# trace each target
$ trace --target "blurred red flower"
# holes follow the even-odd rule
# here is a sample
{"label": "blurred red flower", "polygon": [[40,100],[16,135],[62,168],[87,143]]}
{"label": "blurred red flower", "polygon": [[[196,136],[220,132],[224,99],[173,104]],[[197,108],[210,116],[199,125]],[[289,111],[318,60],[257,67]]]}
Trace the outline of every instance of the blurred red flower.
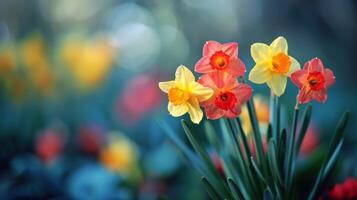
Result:
{"label": "blurred red flower", "polygon": [[300,148],[300,154],[303,155],[308,155],[312,153],[317,147],[319,143],[320,139],[317,133],[315,128],[313,127],[309,127],[307,131]]}
{"label": "blurred red flower", "polygon": [[47,129],[41,133],[36,139],[35,148],[37,154],[40,158],[45,164],[50,164],[62,153],[66,140],[63,134],[62,133],[52,129]]}
{"label": "blurred red flower", "polygon": [[157,82],[156,77],[152,75],[148,75],[144,74],[136,77],[129,81],[125,87],[121,95],[117,98],[116,108],[118,115],[123,119],[129,122],[135,122],[154,108],[155,106],[160,105],[161,101],[159,88],[157,86]]}
{"label": "blurred red flower", "polygon": [[334,200],[353,200],[357,199],[357,181],[355,178],[351,177],[345,180],[345,182],[338,184],[335,185],[328,193],[328,195],[329,199]]}
{"label": "blurred red flower", "polygon": [[104,144],[105,140],[104,136],[104,132],[102,128],[96,125],[88,125],[80,128],[78,138],[78,142],[80,146],[81,150],[89,154],[98,154],[101,148]]}

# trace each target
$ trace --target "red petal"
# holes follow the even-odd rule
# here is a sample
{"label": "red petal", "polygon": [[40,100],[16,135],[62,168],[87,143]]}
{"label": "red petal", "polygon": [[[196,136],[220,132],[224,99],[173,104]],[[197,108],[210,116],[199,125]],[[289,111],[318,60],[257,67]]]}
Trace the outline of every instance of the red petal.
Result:
{"label": "red petal", "polygon": [[223,52],[232,57],[237,57],[238,55],[238,44],[233,42],[228,43],[222,44],[221,49]]}
{"label": "red petal", "polygon": [[312,72],[316,72],[314,71],[321,72],[322,72],[324,68],[322,61],[318,58],[315,58],[309,61],[309,73]]}
{"label": "red petal", "polygon": [[327,93],[326,89],[322,89],[318,91],[313,91],[312,94],[312,98],[321,103],[324,103],[327,99]]}
{"label": "red petal", "polygon": [[291,80],[297,87],[302,88],[304,84],[307,80],[307,70],[306,70],[302,69],[304,70],[299,70],[291,74]]}
{"label": "red petal", "polygon": [[219,42],[215,41],[207,41],[204,46],[203,49],[203,56],[207,56],[211,55],[216,52],[216,51],[220,49],[221,45]]}
{"label": "red petal", "polygon": [[246,73],[246,68],[244,63],[238,58],[234,58],[230,60],[230,66],[229,64],[227,71],[228,69],[228,72],[234,76],[244,76],[245,71]]}
{"label": "red petal", "polygon": [[211,66],[210,63],[210,58],[207,56],[202,57],[196,64],[195,67],[195,71],[199,73],[208,73],[214,71]]}
{"label": "red petal", "polygon": [[252,94],[252,89],[249,85],[245,84],[239,84],[237,88],[234,91],[235,94],[237,99],[239,102],[239,104],[243,104],[245,103],[251,98]]}
{"label": "red petal", "polygon": [[311,101],[311,91],[305,86],[303,87],[302,87],[297,97],[298,100],[300,104],[309,103],[307,102]]}
{"label": "red petal", "polygon": [[205,111],[206,113],[207,119],[211,119],[214,120],[220,118],[224,115],[224,111],[216,106],[214,103],[215,102],[210,102],[212,103],[207,103],[205,107]]}
{"label": "red petal", "polygon": [[241,112],[241,105],[237,104],[237,105],[233,110],[229,110],[225,111],[224,116],[228,118],[236,118]]}
{"label": "red petal", "polygon": [[324,75],[326,88],[328,88],[334,84],[335,82],[335,77],[332,71],[333,70],[327,69],[324,70]]}

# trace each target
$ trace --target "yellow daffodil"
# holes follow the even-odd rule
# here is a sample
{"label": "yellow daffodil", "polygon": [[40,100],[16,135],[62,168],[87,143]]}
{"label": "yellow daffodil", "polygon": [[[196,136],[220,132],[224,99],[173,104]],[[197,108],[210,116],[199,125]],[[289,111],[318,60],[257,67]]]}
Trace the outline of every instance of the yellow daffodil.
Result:
{"label": "yellow daffodil", "polygon": [[280,96],[284,93],[286,86],[287,78],[294,72],[300,69],[300,64],[292,57],[288,55],[288,45],[286,39],[283,37],[278,37],[269,45],[261,43],[256,43],[251,46],[251,55],[256,64],[250,72],[249,76],[249,80],[255,83],[260,84],[266,83],[270,87],[272,91],[276,96]]}
{"label": "yellow daffodil", "polygon": [[213,90],[207,87],[205,87],[195,81],[195,77],[189,69],[182,65],[177,68],[175,75],[175,80],[171,81],[164,82],[160,82],[159,86],[162,91],[168,94],[168,99],[169,101],[168,106],[168,110],[172,116],[177,117],[181,116],[188,112],[190,116],[192,122],[198,124],[202,119],[203,113],[200,107],[199,103],[208,100],[213,94]]}

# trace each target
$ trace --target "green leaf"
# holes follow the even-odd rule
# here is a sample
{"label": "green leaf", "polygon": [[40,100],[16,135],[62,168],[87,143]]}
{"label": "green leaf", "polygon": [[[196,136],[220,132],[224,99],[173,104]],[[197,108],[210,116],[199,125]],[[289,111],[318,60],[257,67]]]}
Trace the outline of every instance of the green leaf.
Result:
{"label": "green leaf", "polygon": [[255,147],[257,153],[257,157],[259,162],[262,166],[263,167],[263,171],[267,171],[266,165],[264,161],[265,159],[262,141],[259,125],[256,115],[253,98],[252,100],[252,97],[248,102],[247,104],[248,112],[253,130],[254,135]]}
{"label": "green leaf", "polygon": [[300,150],[300,148],[306,133],[308,128],[311,117],[312,111],[312,107],[310,103],[306,108],[304,114],[302,118],[302,124],[300,129],[299,132],[295,147],[295,157],[297,156]]}
{"label": "green leaf", "polygon": [[168,137],[173,143],[181,153],[187,161],[190,164],[194,166],[194,168],[202,174],[208,173],[208,170],[202,162],[202,160],[197,157],[197,155],[192,152],[190,148],[189,149],[185,143],[183,142],[166,122],[161,120],[158,120],[158,123],[157,123]]}
{"label": "green leaf", "polygon": [[220,200],[222,199],[215,189],[213,187],[209,181],[208,181],[206,177],[203,176],[201,179],[201,181],[205,187],[206,190],[210,197],[214,200]]}
{"label": "green leaf", "polygon": [[232,123],[235,124],[236,128],[240,135],[240,137],[243,143],[245,154],[246,152],[246,157],[248,160],[251,156],[251,153],[249,145],[247,139],[246,135],[242,127],[242,126],[241,122],[239,118],[237,118],[236,117],[235,122],[236,123]]}
{"label": "green leaf", "polygon": [[287,160],[285,177],[285,181],[287,188],[287,194],[289,199],[291,194],[290,192],[292,184],[292,182],[294,174],[294,170],[292,170],[292,164],[295,156],[294,155],[294,149],[296,130],[299,113],[299,109],[297,106],[294,110],[294,114],[293,119],[291,131],[288,139],[289,139],[287,147]]}
{"label": "green leaf", "polygon": [[312,190],[309,195],[309,200],[314,200],[317,194],[317,193],[321,187],[321,182],[322,184],[325,178],[325,174],[326,176],[332,168],[332,167],[335,163],[337,159],[337,157],[343,142],[343,135],[345,128],[346,128],[349,117],[349,112],[345,112],[342,116],[336,128],[332,139],[329,145],[329,147],[328,152],[322,165],[319,172]]}
{"label": "green leaf", "polygon": [[337,146],[334,152],[331,157],[327,163],[323,173],[323,179],[327,178],[331,171],[334,167],[337,162],[337,160],[343,144],[343,137],[340,142]]}
{"label": "green leaf", "polygon": [[206,121],[204,125],[205,132],[208,140],[210,144],[214,147],[217,152],[219,152],[221,148],[221,143],[220,145],[221,140],[217,137],[217,134],[212,125],[209,121]]}
{"label": "green leaf", "polygon": [[243,180],[242,177],[245,178],[242,176],[237,175],[240,174],[244,174],[244,173],[240,168],[236,168],[235,166],[227,155],[222,153],[221,155],[222,161],[223,166],[224,170],[226,176],[234,178],[238,183],[240,187],[241,192],[244,198],[242,199],[247,199],[251,198],[251,194],[250,196],[249,194],[246,187],[247,185],[249,188],[249,184],[245,184],[247,180]]}
{"label": "green leaf", "polygon": [[282,170],[284,169],[284,165],[286,152],[286,139],[287,137],[286,130],[285,127],[282,131],[281,135],[280,136],[280,140],[278,146],[278,165],[280,170]]}
{"label": "green leaf", "polygon": [[192,134],[188,126],[187,125],[185,120],[182,120],[182,125],[185,132],[187,136],[193,147],[202,159],[205,164],[214,178],[216,179],[217,184],[214,185],[217,187],[219,187],[219,191],[224,193],[225,198],[231,198],[231,196],[230,194],[227,186],[220,175],[215,168],[215,167],[207,153],[204,149],[197,141]]}
{"label": "green leaf", "polygon": [[221,122],[221,126],[225,126],[223,133],[225,138],[227,138],[227,142],[232,143],[231,145],[235,150],[235,158],[238,162],[240,167],[241,167],[243,173],[240,175],[245,177],[245,183],[250,186],[248,189],[253,196],[257,195],[260,193],[256,190],[257,188],[255,187],[260,185],[256,184],[255,184],[254,180],[255,180],[251,171],[250,170],[249,162],[248,159],[245,159],[242,150],[235,134],[236,131],[234,129],[231,123],[226,119],[222,119]]}
{"label": "green leaf", "polygon": [[276,145],[273,137],[269,142],[268,149],[268,158],[269,164],[274,181],[274,184],[276,188],[278,196],[281,196],[282,194],[281,190],[281,186],[284,186],[283,180],[281,176],[280,171],[278,167],[277,160]]}
{"label": "green leaf", "polygon": [[244,200],[243,196],[239,188],[232,178],[228,177],[227,180],[229,187],[235,199],[240,200]]}

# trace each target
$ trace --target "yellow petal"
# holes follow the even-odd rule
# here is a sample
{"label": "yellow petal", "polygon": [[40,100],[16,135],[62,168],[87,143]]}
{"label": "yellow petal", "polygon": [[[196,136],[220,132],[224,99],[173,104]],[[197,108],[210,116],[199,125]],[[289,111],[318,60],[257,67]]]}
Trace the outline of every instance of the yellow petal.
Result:
{"label": "yellow petal", "polygon": [[188,111],[188,107],[185,103],[180,105],[175,106],[173,103],[169,102],[168,105],[168,110],[172,116],[177,117],[184,115]]}
{"label": "yellow petal", "polygon": [[194,82],[195,80],[195,78],[192,72],[186,67],[182,65],[176,69],[175,78],[175,82],[176,84],[180,89],[187,90],[190,83]]}
{"label": "yellow petal", "polygon": [[175,86],[175,81],[167,81],[165,82],[159,82],[159,87],[163,92],[168,93],[168,92],[171,88]]}
{"label": "yellow petal", "polygon": [[191,95],[192,95],[198,98],[199,103],[200,102],[208,100],[213,94],[213,90],[211,88],[207,87],[204,86],[196,82],[193,82],[190,87],[190,91]]}
{"label": "yellow petal", "polygon": [[253,59],[256,63],[260,63],[265,62],[271,59],[271,51],[269,46],[263,43],[254,43],[251,47],[251,55]]}
{"label": "yellow petal", "polygon": [[199,124],[203,117],[203,113],[200,107],[199,108],[199,103],[197,98],[191,98],[187,103],[188,108],[188,112],[190,116],[191,121],[196,124]]}
{"label": "yellow petal", "polygon": [[272,79],[266,83],[268,84],[268,85],[276,96],[280,96],[284,93],[286,86],[287,81],[287,77],[283,75],[275,73],[272,74]]}
{"label": "yellow petal", "polygon": [[280,52],[287,54],[288,52],[288,45],[286,39],[284,37],[280,36],[281,37],[276,38],[270,45],[273,55],[274,55]]}
{"label": "yellow petal", "polygon": [[263,63],[259,64],[256,64],[252,70],[250,71],[249,76],[249,80],[253,82],[253,83],[260,84],[264,83],[271,80],[272,76],[269,67],[268,63]]}
{"label": "yellow petal", "polygon": [[296,71],[300,69],[300,65],[298,61],[292,57],[290,56],[289,55],[291,62],[291,64],[289,70],[285,75],[290,77],[291,74]]}

